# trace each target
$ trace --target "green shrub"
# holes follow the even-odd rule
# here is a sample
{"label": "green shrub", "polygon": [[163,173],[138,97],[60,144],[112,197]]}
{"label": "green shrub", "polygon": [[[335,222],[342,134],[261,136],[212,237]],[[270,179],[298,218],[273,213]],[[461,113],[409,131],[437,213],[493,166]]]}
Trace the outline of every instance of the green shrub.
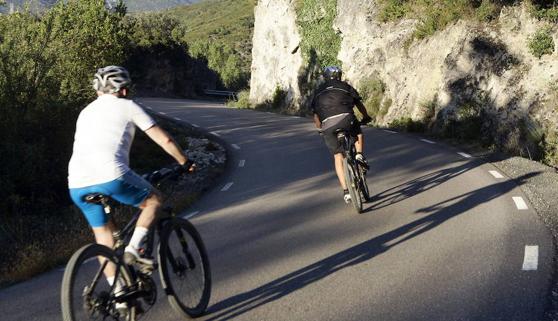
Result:
{"label": "green shrub", "polygon": [[230,107],[243,108],[243,109],[252,107],[249,98],[250,94],[250,90],[241,90],[237,95],[237,99],[235,100],[228,100],[226,104],[226,105]]}
{"label": "green shrub", "polygon": [[537,18],[541,20],[545,20],[554,23],[558,23],[558,1],[554,0],[531,0],[531,11],[533,15]]}
{"label": "green shrub", "polygon": [[296,10],[297,12],[297,22],[302,38],[300,46],[302,51],[302,54],[307,63],[314,63],[321,67],[333,65],[340,65],[340,61],[337,58],[341,44],[341,37],[333,28],[333,24],[337,14],[337,0],[297,0]]}
{"label": "green shrub", "polygon": [[401,131],[407,132],[411,132],[422,133],[426,131],[426,125],[421,121],[416,121],[409,117],[405,117],[403,118],[397,119],[391,122],[387,125],[391,128],[397,129]]}
{"label": "green shrub", "polygon": [[379,14],[379,21],[386,22],[396,20],[403,18],[409,11],[409,4],[404,0],[381,0],[380,3],[381,7]]}
{"label": "green shrub", "polygon": [[383,101],[386,88],[384,82],[376,76],[369,78],[361,81],[358,90],[361,95],[363,103],[366,107],[368,114],[375,120],[380,117],[381,112],[382,108],[382,101]]}
{"label": "green shrub", "polygon": [[272,108],[276,110],[280,109],[285,106],[286,102],[287,95],[288,93],[281,87],[276,85],[276,89],[275,89],[270,103],[271,107]]}
{"label": "green shrub", "polygon": [[555,45],[554,40],[552,36],[552,29],[549,27],[545,27],[538,30],[530,39],[528,45],[530,52],[536,57],[540,59],[545,54],[551,55],[554,51]]}

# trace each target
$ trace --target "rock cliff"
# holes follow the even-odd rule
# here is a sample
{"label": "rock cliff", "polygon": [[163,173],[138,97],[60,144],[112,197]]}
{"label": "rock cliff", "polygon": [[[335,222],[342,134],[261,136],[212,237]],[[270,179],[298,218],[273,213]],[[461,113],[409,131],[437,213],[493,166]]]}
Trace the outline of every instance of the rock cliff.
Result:
{"label": "rock cliff", "polygon": [[[484,135],[490,137],[490,143],[503,149],[527,154],[538,145],[544,128],[556,127],[558,121],[556,109],[558,70],[558,56],[556,47],[553,54],[537,58],[530,53],[528,43],[535,32],[548,24],[534,18],[524,5],[503,8],[499,17],[490,23],[459,21],[423,40],[412,40],[418,21],[409,19],[385,23],[378,20],[379,7],[374,0],[337,0],[337,15],[333,28],[341,38],[341,48],[337,56],[345,72],[345,78],[359,90],[367,80],[374,79],[383,84],[382,106],[386,109],[376,117],[378,125],[387,125],[397,120],[408,118],[424,121],[429,128],[442,134],[452,128],[453,124],[471,116],[479,122]],[[251,90],[251,101],[260,102],[271,99],[278,85],[289,92],[287,103],[297,105],[300,101],[303,77],[298,77],[307,64],[296,49],[300,42],[300,32],[297,28],[296,6],[292,0],[260,0],[256,8]],[[558,33],[555,27],[551,32],[555,44],[558,43]]]}

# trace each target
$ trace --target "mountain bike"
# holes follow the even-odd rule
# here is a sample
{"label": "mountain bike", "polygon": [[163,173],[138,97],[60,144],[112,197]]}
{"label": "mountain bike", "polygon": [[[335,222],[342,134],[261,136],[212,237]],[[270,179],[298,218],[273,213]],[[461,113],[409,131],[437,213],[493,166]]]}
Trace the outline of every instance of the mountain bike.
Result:
{"label": "mountain bike", "polygon": [[[172,307],[183,316],[196,317],[204,313],[209,302],[211,286],[211,278],[209,262],[205,247],[199,234],[193,225],[187,220],[176,216],[171,206],[163,208],[163,215],[149,231],[145,241],[144,256],[149,257],[157,245],[157,262],[155,266],[127,265],[123,259],[125,245],[129,242],[139,216],[140,210],[133,217],[120,231],[114,233],[115,245],[113,249],[97,244],[85,245],[73,254],[66,267],[61,287],[61,306],[64,321],[99,320],[119,320],[134,321],[149,310],[156,303],[158,292],[152,273],[158,269],[163,291]],[[179,176],[179,168],[156,171],[144,177],[154,186],[159,188],[163,182]],[[88,194],[85,201],[103,204],[106,213],[111,213],[110,198],[101,194]],[[116,269],[115,281],[110,286],[103,272],[110,265]]]}
{"label": "mountain bike", "polygon": [[351,197],[351,203],[357,212],[358,213],[362,213],[363,207],[363,202],[366,202],[370,200],[370,192],[366,180],[367,168],[356,160],[356,150],[355,145],[356,137],[352,135],[347,129],[339,129],[336,131],[337,137],[342,147],[343,159],[343,168],[345,176],[345,181]]}

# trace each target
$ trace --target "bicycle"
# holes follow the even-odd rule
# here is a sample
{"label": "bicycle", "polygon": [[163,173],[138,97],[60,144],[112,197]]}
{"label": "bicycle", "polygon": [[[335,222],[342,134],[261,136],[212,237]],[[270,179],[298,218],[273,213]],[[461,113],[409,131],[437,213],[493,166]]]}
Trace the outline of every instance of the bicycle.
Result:
{"label": "bicycle", "polygon": [[[209,262],[205,247],[199,234],[193,225],[187,220],[176,216],[170,206],[163,209],[164,214],[147,234],[145,245],[145,256],[149,257],[157,243],[157,262],[154,267],[125,265],[123,258],[124,248],[130,239],[140,212],[139,210],[122,230],[114,233],[115,243],[114,250],[98,244],[85,245],[73,254],[68,263],[62,280],[61,299],[63,321],[100,320],[122,320],[133,321],[146,312],[155,304],[157,297],[157,289],[152,273],[158,268],[162,287],[171,305],[179,314],[189,317],[197,317],[204,313],[209,302],[211,287],[211,276]],[[179,176],[179,169],[156,171],[144,177],[154,186],[160,187],[163,182]],[[85,201],[102,204],[108,215],[111,211],[110,198],[101,194],[88,194]],[[107,281],[103,272],[110,263],[116,268],[115,280],[111,286]],[[159,242],[155,242],[156,233],[159,237]],[[120,289],[116,291],[116,284],[120,284]]]}
{"label": "bicycle", "polygon": [[345,177],[345,181],[351,197],[351,202],[358,214],[362,213],[363,207],[363,201],[367,203],[370,199],[370,193],[368,185],[366,181],[366,176],[367,168],[366,168],[356,160],[356,151],[355,144],[356,138],[346,129],[338,129],[336,132],[337,138],[341,144],[343,156],[343,166]]}

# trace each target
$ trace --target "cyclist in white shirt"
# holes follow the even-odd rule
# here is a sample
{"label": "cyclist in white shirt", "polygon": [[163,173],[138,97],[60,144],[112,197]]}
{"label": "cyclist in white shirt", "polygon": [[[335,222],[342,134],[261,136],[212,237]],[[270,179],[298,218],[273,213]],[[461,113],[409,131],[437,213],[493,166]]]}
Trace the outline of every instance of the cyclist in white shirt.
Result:
{"label": "cyclist in white shirt", "polygon": [[[106,215],[102,205],[85,202],[84,196],[93,193],[101,193],[127,205],[138,207],[142,210],[131,239],[125,250],[124,259],[129,265],[138,262],[152,266],[153,260],[142,258],[138,250],[142,242],[154,220],[161,205],[161,198],[158,192],[145,180],[129,168],[129,154],[136,127],[143,131],[179,163],[187,171],[193,171],[193,165],[171,136],[156,124],[154,120],[138,105],[127,98],[131,81],[128,71],[120,66],[109,66],[98,70],[93,79],[93,86],[98,95],[97,99],[84,108],[78,117],[72,156],[69,163],[69,173],[68,180],[70,195],[75,204],[80,208],[92,228],[97,242],[110,248],[114,245],[113,232],[115,228]],[[106,275],[110,283],[114,282],[110,275]]]}

